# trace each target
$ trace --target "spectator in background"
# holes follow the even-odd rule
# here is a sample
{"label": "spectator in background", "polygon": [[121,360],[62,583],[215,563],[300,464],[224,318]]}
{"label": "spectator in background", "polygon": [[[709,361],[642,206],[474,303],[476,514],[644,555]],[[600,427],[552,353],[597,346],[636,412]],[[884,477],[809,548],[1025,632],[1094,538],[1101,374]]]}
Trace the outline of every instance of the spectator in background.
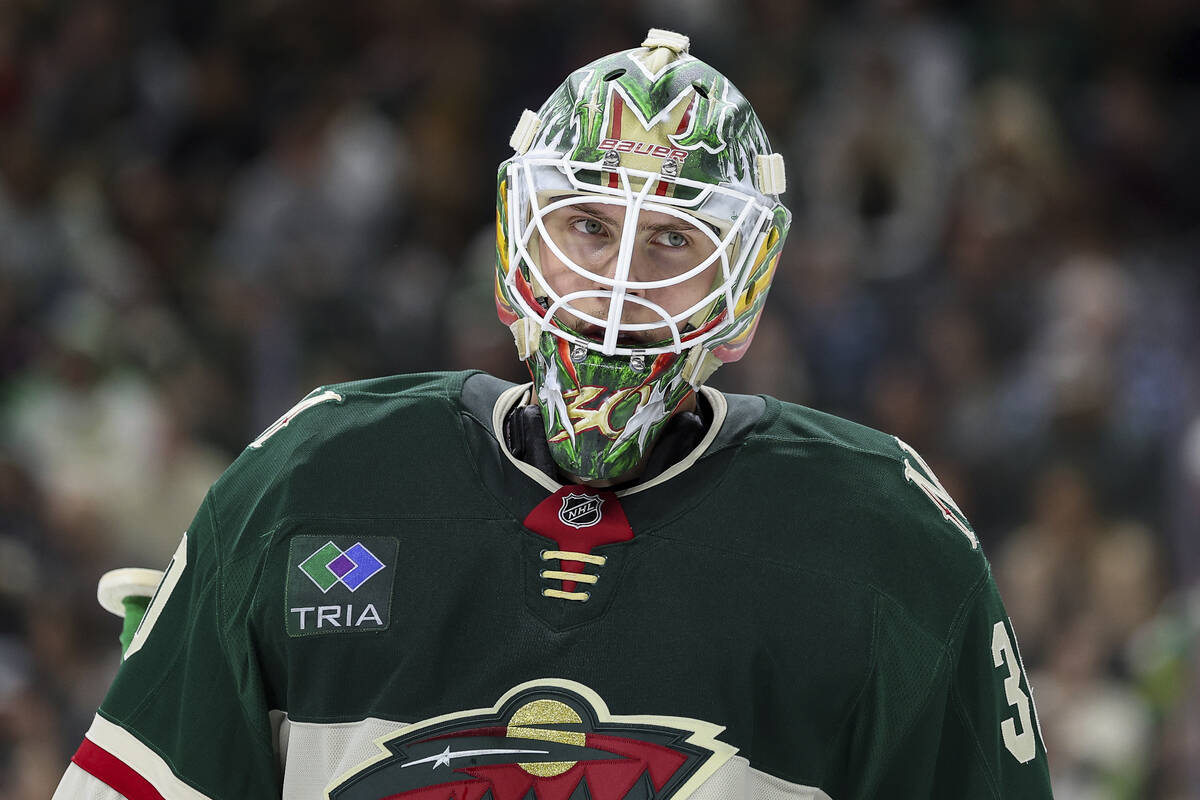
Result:
{"label": "spectator in background", "polygon": [[[463,324],[490,295],[490,251],[476,257],[468,240],[494,223],[485,165],[501,159],[499,131],[529,104],[530,76],[609,51],[665,19],[662,3],[622,3],[580,27],[573,4],[512,0],[414,4],[370,1],[208,4],[75,0],[63,3],[3,3],[0,12],[0,440],[11,502],[0,501],[0,567],[14,612],[1,657],[21,678],[19,693],[1,692],[0,795],[44,799],[28,748],[61,746],[54,771],[74,744],[95,701],[27,680],[39,667],[21,577],[54,575],[71,599],[46,613],[86,634],[104,630],[91,601],[96,570],[154,550],[183,527],[184,496],[242,448],[298,392],[330,380],[445,365],[486,367],[509,359],[506,340]],[[1087,482],[1105,502],[1094,528],[1138,527],[1170,566],[1162,578],[1179,596],[1200,577],[1196,496],[1184,433],[1200,414],[1200,275],[1195,268],[1200,197],[1198,11],[1187,4],[969,4],[707,0],[697,9],[696,46],[739,68],[731,77],[761,103],[789,161],[816,163],[821,180],[792,193],[798,216],[755,351],[713,381],[728,392],[760,387],[765,375],[782,395],[880,427],[905,427],[971,517],[991,555],[1007,551],[1004,539],[1045,523],[1033,488],[1056,454],[1101,470]],[[1077,658],[1025,642],[1027,667],[1047,675],[1051,657],[1126,691],[1134,685],[1094,638],[1111,623],[1092,614],[1042,622],[1099,659]],[[74,337],[89,357],[92,389],[62,381],[62,333],[105,315],[107,335]],[[318,107],[307,172],[281,168],[282,120]],[[107,682],[116,643],[74,646],[72,673]],[[109,459],[86,454],[78,425],[107,418],[90,436],[118,430],[118,417],[136,436],[115,438]],[[1056,775],[1080,774],[1067,741],[1050,752]],[[1155,724],[1149,734],[1151,751],[1191,752]],[[122,493],[97,498],[86,515],[72,499],[122,480]],[[326,179],[349,187],[350,205],[313,191]],[[1195,711],[1168,734],[1197,740]],[[1092,781],[1075,781],[1080,797],[1114,797]],[[1200,775],[1183,776],[1177,796],[1200,795]],[[278,199],[281,217],[257,212],[266,197]],[[1139,796],[1169,797],[1148,782]]]}
{"label": "spectator in background", "polygon": [[997,578],[1013,597],[1009,609],[1015,623],[1021,626],[1024,653],[1035,663],[1051,660],[1063,620],[1080,620],[1099,651],[1099,665],[1110,665],[1138,628],[1153,617],[1163,597],[1166,579],[1159,541],[1146,526],[1133,521],[1112,519],[1099,507],[1093,483],[1080,468],[1060,462],[1041,471],[1036,478],[1031,519],[1007,538],[996,558]]}
{"label": "spectator in background", "polygon": [[1059,462],[1041,471],[1036,478],[1031,520],[1007,538],[995,561],[997,580],[1011,598],[1009,612],[1022,633],[1023,654],[1029,663],[1040,665],[1034,680],[1049,750],[1063,754],[1051,767],[1057,797],[1082,798],[1125,795],[1144,785],[1151,770],[1150,755],[1154,733],[1152,711],[1130,680],[1133,670],[1127,655],[1135,634],[1155,618],[1166,588],[1165,564],[1159,541],[1144,524],[1109,517],[1099,504],[1094,484],[1082,468]]}

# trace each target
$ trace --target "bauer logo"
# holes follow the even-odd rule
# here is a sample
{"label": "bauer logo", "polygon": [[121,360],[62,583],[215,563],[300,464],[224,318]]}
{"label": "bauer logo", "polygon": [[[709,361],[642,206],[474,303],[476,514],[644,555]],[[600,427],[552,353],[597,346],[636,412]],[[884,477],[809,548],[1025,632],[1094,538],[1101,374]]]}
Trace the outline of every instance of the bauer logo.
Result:
{"label": "bauer logo", "polygon": [[688,151],[645,142],[612,138],[605,138],[597,145],[597,149],[609,151],[630,152],[639,155],[646,155],[661,158],[669,157],[680,162],[684,161],[689,155]]}
{"label": "bauer logo", "polygon": [[389,624],[397,541],[386,537],[343,537],[295,536],[290,542],[286,597],[287,632],[292,636],[386,630]]}

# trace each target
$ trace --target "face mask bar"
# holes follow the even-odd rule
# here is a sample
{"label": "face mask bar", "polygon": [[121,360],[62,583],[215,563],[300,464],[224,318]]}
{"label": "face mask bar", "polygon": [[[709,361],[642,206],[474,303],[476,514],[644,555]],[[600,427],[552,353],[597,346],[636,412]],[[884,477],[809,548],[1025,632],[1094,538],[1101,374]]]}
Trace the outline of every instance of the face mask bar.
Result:
{"label": "face mask bar", "polygon": [[[661,288],[683,282],[702,272],[717,259],[721,259],[724,279],[729,279],[727,248],[736,236],[737,229],[732,227],[724,239],[719,238],[711,229],[694,217],[670,207],[653,204],[643,204],[644,195],[640,194],[632,204],[605,197],[581,195],[556,200],[546,206],[533,208],[534,226],[525,231],[525,243],[527,247],[534,233],[538,233],[557,258],[578,274],[610,288],[645,289]],[[623,230],[631,224],[636,225],[637,215],[643,210],[656,211],[678,218],[700,231],[715,245],[716,250],[701,262],[676,276],[654,281],[634,281],[626,279],[608,278],[575,264],[561,249],[543,225],[545,216],[563,207],[584,204],[610,205],[622,208],[625,218]]]}
{"label": "face mask bar", "polygon": [[[611,355],[651,354],[680,351],[723,335],[727,338],[736,334],[732,312],[749,279],[748,262],[759,249],[771,221],[771,209],[757,197],[725,187],[621,167],[601,172],[595,163],[575,162],[560,158],[523,158],[508,165],[509,262],[512,266],[505,282],[527,318],[540,320],[541,328],[557,337]],[[717,248],[702,261],[677,275],[660,280],[640,281],[628,280],[638,216],[643,210],[659,212],[679,219],[703,233]],[[612,278],[589,270],[567,257],[545,227],[544,216],[560,208],[587,203],[622,207],[624,219],[616,267]],[[657,304],[628,291],[654,289],[679,284],[699,274],[719,260],[721,278],[705,297],[674,316]],[[563,265],[604,289],[558,294],[544,278],[530,249],[536,233]],[[616,344],[619,333],[668,328],[671,340],[658,345],[627,347]],[[605,342],[597,343],[552,320],[560,309],[605,331]],[[534,285],[547,294],[548,308],[532,304],[515,288],[521,264],[529,268]],[[721,298],[725,302],[718,318],[705,320],[696,331],[681,331],[681,325],[705,308],[710,308]],[[660,319],[641,323],[622,323],[621,316],[627,302],[650,310]],[[608,318],[602,319],[576,308],[574,302],[589,298],[608,299]],[[650,196],[651,191],[666,183],[676,185],[676,193],[695,192],[693,197]],[[602,178],[615,173],[619,178],[619,187],[604,187]],[[731,267],[729,253],[740,237],[741,245],[735,262]],[[580,173],[597,175],[596,182],[581,180]],[[542,207],[540,200],[548,195],[557,198]],[[642,184],[635,193],[635,180]]]}
{"label": "face mask bar", "polygon": [[[579,291],[561,296],[549,286],[545,287],[551,304],[546,311],[546,317],[552,318],[559,309],[563,308],[588,323],[599,326],[606,331],[606,338],[601,351],[612,355],[619,332],[645,331],[663,327],[670,328],[673,348],[678,351],[682,346],[679,324],[710,304],[719,296],[725,293],[727,304],[731,277],[727,250],[738,230],[732,227],[723,241],[706,225],[696,225],[697,219],[673,208],[643,205],[647,190],[654,185],[649,181],[631,204],[610,198],[582,195],[561,199],[533,210],[535,226],[530,228],[524,238],[527,248],[535,231],[563,265],[592,282],[609,287],[610,291]],[[588,270],[577,264],[564,253],[544,225],[545,216],[560,208],[586,203],[596,203],[623,207],[625,218],[623,230],[635,225],[641,209],[659,211],[680,219],[706,236],[714,245],[714,251],[695,266],[677,275],[655,281],[634,281],[628,279],[632,236],[623,236],[616,274],[612,279]],[[719,259],[723,278],[716,289],[689,308],[673,316],[659,305],[627,291],[659,288],[681,283],[701,273]],[[600,319],[586,313],[572,305],[574,301],[585,298],[610,299],[610,311],[607,319]],[[649,309],[659,317],[658,321],[646,323],[621,323],[620,318],[626,302]]]}

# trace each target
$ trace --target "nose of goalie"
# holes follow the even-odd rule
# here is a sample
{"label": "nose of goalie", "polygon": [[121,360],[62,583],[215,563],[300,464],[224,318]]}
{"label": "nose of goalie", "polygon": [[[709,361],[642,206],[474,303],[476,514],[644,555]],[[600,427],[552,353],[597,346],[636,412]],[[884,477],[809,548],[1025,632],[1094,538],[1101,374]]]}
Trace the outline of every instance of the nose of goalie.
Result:
{"label": "nose of goalie", "polygon": [[713,226],[662,211],[642,209],[633,225],[626,225],[626,205],[596,201],[583,197],[545,213],[536,248],[530,248],[537,254],[542,281],[562,301],[549,300],[555,320],[585,338],[603,344],[614,304],[620,304],[613,321],[618,324],[616,346],[636,348],[671,344],[701,323],[715,302],[715,288],[721,283],[720,232]]}

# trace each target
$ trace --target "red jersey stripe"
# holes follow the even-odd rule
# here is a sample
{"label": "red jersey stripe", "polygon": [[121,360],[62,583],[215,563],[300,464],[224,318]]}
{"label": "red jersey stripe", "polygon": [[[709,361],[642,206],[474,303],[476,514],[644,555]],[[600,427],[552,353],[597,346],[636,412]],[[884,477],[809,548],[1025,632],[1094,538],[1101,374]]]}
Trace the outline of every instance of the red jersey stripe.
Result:
{"label": "red jersey stripe", "polygon": [[117,757],[85,738],[77,751],[71,760],[81,768],[129,800],[164,800],[163,796],[157,791],[151,783]]}

